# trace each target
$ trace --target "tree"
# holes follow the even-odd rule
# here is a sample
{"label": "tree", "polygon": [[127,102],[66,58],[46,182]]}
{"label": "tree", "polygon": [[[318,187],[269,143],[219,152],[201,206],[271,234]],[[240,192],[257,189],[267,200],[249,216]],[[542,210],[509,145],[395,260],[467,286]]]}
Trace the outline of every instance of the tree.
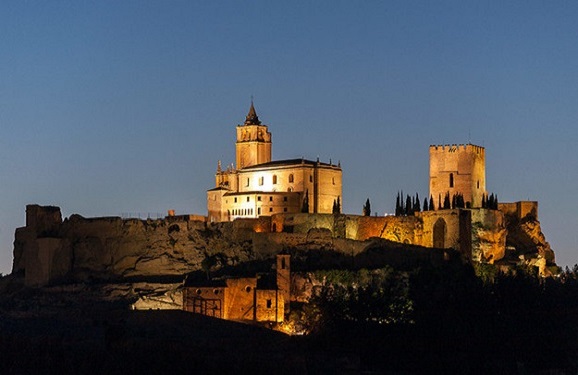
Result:
{"label": "tree", "polygon": [[430,196],[429,209],[430,211],[434,211],[435,210],[435,206],[434,202],[433,197],[431,194]]}
{"label": "tree", "polygon": [[446,209],[450,209],[451,207],[450,197],[449,192],[447,192],[444,198],[443,208]]}
{"label": "tree", "polygon": [[365,205],[363,207],[363,216],[371,216],[371,208],[369,198],[367,198]]}
{"label": "tree", "polygon": [[339,195],[336,200],[334,200],[332,212],[334,213],[332,214],[340,214],[341,212],[341,208],[340,199]]}
{"label": "tree", "polygon": [[397,193],[396,203],[395,212],[395,216],[400,216],[402,211],[401,209],[400,192]]}
{"label": "tree", "polygon": [[428,201],[427,197],[425,197],[423,203],[423,211],[428,211]]}
{"label": "tree", "polygon": [[309,201],[308,188],[306,191],[306,194],[303,200],[303,203],[301,211],[303,213],[308,213],[309,211]]}
{"label": "tree", "polygon": [[410,196],[408,194],[406,198],[405,211],[405,215],[407,215],[408,216],[413,214],[413,209],[412,200]]}
{"label": "tree", "polygon": [[413,211],[416,212],[420,212],[421,210],[420,201],[418,193],[416,193],[415,202],[413,207]]}

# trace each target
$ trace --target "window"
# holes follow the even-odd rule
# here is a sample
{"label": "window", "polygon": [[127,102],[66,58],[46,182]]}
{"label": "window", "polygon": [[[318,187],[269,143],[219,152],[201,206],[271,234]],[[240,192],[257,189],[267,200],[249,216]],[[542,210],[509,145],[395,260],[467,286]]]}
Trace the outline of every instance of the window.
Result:
{"label": "window", "polygon": [[270,309],[272,307],[272,303],[271,299],[267,299],[266,301],[266,305],[267,307],[265,308]]}
{"label": "window", "polygon": [[247,285],[245,288],[245,290],[247,293],[251,292],[252,289],[251,286]]}
{"label": "window", "polygon": [[269,198],[269,201],[273,201],[273,197],[271,195]]}
{"label": "window", "polygon": [[202,293],[201,289],[196,289],[196,294],[200,295]]}
{"label": "window", "polygon": [[287,196],[283,197],[283,201],[286,202],[287,202],[287,197],[285,197]]}
{"label": "window", "polygon": [[477,187],[479,190],[480,186],[480,183],[478,179],[477,183]]}
{"label": "window", "polygon": [[294,178],[293,174],[290,174],[289,177],[289,183],[293,183],[294,182]]}
{"label": "window", "polygon": [[286,269],[286,263],[285,258],[282,258],[281,265],[281,269]]}
{"label": "window", "polygon": [[452,188],[454,187],[454,177],[453,173],[450,173],[449,178],[449,187]]}
{"label": "window", "polygon": [[250,197],[247,197],[247,202],[250,202]]}
{"label": "window", "polygon": [[273,212],[273,208],[270,207],[269,210],[269,212]]}
{"label": "window", "polygon": [[258,207],[258,212],[257,210],[259,216],[261,213],[261,207]]}
{"label": "window", "polygon": [[287,212],[287,207],[285,207],[284,210],[284,212]]}
{"label": "window", "polygon": [[237,198],[235,196],[234,201],[236,204],[237,202]]}
{"label": "window", "polygon": [[250,185],[250,181],[248,177],[246,180],[246,186],[248,187]]}
{"label": "window", "polygon": [[259,177],[259,184],[261,187],[264,183],[264,177],[260,176],[262,177]]}
{"label": "window", "polygon": [[272,178],[273,184],[277,184],[277,176],[275,175],[274,174]]}
{"label": "window", "polygon": [[257,199],[259,201],[261,201],[261,196],[258,196]]}
{"label": "window", "polygon": [[313,182],[313,177],[311,174],[309,177],[309,181],[312,182]]}
{"label": "window", "polygon": [[332,177],[332,184],[335,185],[335,179],[336,178]]}

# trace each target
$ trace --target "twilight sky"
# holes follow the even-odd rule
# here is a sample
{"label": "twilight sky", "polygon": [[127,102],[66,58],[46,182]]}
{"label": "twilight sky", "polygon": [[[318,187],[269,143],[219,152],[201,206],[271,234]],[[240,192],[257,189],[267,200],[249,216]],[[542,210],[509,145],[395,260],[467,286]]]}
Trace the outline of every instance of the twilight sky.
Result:
{"label": "twilight sky", "polygon": [[487,190],[496,193],[501,201],[538,200],[542,228],[561,266],[578,264],[578,2],[574,1],[288,1],[34,1],[8,0],[0,4],[0,273],[10,273],[15,228],[25,225],[25,204],[60,205],[64,217],[77,213],[87,217],[118,215],[164,216],[168,208],[180,213],[206,213],[206,190],[212,188],[218,159],[225,165],[234,162],[235,125],[243,122],[253,94],[257,113],[273,135],[273,159],[300,158],[340,161],[343,168],[343,212],[359,214],[367,197],[377,213],[393,212],[397,190],[428,195],[428,145],[471,142],[486,147]]}

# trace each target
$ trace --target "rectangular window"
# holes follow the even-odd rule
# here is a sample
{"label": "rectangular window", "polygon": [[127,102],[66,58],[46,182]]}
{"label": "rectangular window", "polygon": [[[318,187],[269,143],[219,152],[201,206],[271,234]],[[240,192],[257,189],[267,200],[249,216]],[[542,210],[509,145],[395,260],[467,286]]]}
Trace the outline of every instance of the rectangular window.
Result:
{"label": "rectangular window", "polygon": [[273,208],[269,208],[269,212],[273,212]]}
{"label": "rectangular window", "polygon": [[287,202],[287,197],[284,197],[283,201],[286,202]]}
{"label": "rectangular window", "polygon": [[234,201],[236,204],[237,202],[237,198],[235,196]]}
{"label": "rectangular window", "polygon": [[272,303],[271,299],[267,299],[266,302],[267,309],[270,309],[272,307]]}
{"label": "rectangular window", "polygon": [[259,177],[259,184],[261,187],[264,183],[264,177]]}
{"label": "rectangular window", "polygon": [[248,187],[250,185],[250,181],[248,177],[246,180],[246,186]]}
{"label": "rectangular window", "polygon": [[261,201],[261,196],[258,196],[257,199],[259,201]]}
{"label": "rectangular window", "polygon": [[271,195],[269,198],[269,201],[273,201],[273,197]]}
{"label": "rectangular window", "polygon": [[284,211],[285,212],[287,212],[287,208],[285,206]]}
{"label": "rectangular window", "polygon": [[251,201],[250,200],[250,197],[247,197],[247,202]]}
{"label": "rectangular window", "polygon": [[258,207],[258,215],[262,214],[261,213],[261,207]]}

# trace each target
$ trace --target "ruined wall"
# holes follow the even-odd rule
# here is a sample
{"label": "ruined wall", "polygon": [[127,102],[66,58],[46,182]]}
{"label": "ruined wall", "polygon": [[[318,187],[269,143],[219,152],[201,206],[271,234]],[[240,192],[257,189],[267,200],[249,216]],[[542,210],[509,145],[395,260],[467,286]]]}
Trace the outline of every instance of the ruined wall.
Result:
{"label": "ruined wall", "polygon": [[505,203],[499,203],[497,208],[505,214],[505,215],[512,216],[520,220],[528,216],[538,220],[538,201],[517,201],[519,202]]}
{"label": "ruined wall", "polygon": [[235,320],[255,320],[255,303],[254,305],[257,282],[257,278],[238,278],[236,279],[228,279],[225,294],[224,319]]}
{"label": "ruined wall", "polygon": [[284,319],[284,297],[276,290],[264,290],[258,289],[255,294],[256,316],[256,321],[273,322],[282,322]]}

